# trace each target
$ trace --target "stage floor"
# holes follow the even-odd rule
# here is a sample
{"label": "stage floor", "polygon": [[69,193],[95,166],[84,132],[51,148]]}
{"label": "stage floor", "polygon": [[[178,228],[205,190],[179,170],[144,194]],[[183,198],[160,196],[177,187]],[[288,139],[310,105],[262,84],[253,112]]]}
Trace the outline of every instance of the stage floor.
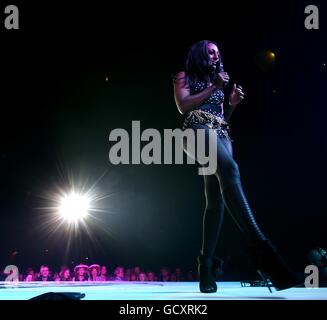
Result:
{"label": "stage floor", "polygon": [[87,283],[83,284],[77,283],[63,283],[21,282],[8,284],[0,281],[0,300],[27,300],[39,295],[49,292],[78,292],[86,294],[83,300],[327,300],[327,288],[294,288],[277,292],[273,289],[271,294],[267,287],[242,287],[240,282],[218,282],[218,291],[215,293],[206,294],[199,292],[198,286],[198,282],[140,282],[108,281],[109,282]]}

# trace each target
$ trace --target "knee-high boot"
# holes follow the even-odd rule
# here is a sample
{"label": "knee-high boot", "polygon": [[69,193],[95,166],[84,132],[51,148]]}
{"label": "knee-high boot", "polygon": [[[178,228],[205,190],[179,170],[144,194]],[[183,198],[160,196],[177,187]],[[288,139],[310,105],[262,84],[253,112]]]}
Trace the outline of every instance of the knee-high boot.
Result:
{"label": "knee-high boot", "polygon": [[281,290],[302,284],[302,280],[295,273],[291,271],[272,243],[268,240],[260,229],[249,206],[240,183],[227,185],[222,192],[223,198],[226,206],[231,215],[238,225],[240,229],[244,232],[249,242],[249,255],[256,269],[261,276],[267,276],[271,281],[277,290]]}
{"label": "knee-high boot", "polygon": [[198,270],[200,278],[200,284],[199,282],[200,290],[201,292],[206,293],[212,293],[217,291],[217,289],[216,278],[218,270],[222,268],[223,261],[220,259],[216,257],[207,257],[201,254],[200,254],[197,259],[198,263]]}

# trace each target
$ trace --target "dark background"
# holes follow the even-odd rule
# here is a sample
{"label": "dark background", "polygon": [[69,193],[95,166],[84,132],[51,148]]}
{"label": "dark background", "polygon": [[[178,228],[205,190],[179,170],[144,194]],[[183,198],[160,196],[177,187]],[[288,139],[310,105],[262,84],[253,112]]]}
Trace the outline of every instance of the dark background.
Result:
{"label": "dark background", "polygon": [[[243,86],[247,98],[237,108],[231,120],[235,158],[240,167],[243,184],[250,203],[262,227],[294,268],[301,270],[307,263],[307,252],[315,246],[326,247],[326,172],[327,148],[326,103],[327,66],[326,34],[327,6],[316,1],[291,3],[271,1],[245,3],[203,2],[179,8],[158,3],[147,6],[124,4],[120,7],[107,6],[94,1],[72,7],[56,2],[39,4],[13,1],[20,8],[20,30],[8,31],[3,26],[5,1],[0,6],[1,58],[0,62],[1,96],[1,116],[0,269],[10,262],[22,268],[48,263],[55,268],[64,263],[94,262],[156,269],[164,265],[170,267],[195,268],[195,258],[201,247],[202,217],[205,203],[202,178],[193,165],[112,165],[109,161],[109,132],[115,128],[131,130],[131,120],[141,120],[141,129],[152,128],[160,129],[180,127],[182,119],[174,103],[171,74],[182,69],[185,53],[194,42],[204,39],[218,41],[226,70],[232,79]],[[94,204],[104,211],[92,213],[96,217],[88,222],[88,231],[82,228],[77,232],[71,232],[51,220],[53,213],[43,208],[53,206],[53,195],[60,189],[69,190],[72,181],[87,188],[96,182],[96,191],[110,196]],[[226,260],[226,279],[238,276],[247,269],[242,237],[227,214],[216,254]],[[309,4],[318,4],[320,12],[320,30],[306,30],[304,26],[304,7]],[[262,50],[271,50],[277,55],[274,67],[261,57]]]}

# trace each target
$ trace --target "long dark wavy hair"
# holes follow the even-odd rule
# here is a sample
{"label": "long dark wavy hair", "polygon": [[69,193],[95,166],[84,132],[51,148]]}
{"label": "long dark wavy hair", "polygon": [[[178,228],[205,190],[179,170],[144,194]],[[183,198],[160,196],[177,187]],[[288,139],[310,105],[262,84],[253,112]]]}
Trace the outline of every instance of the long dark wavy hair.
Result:
{"label": "long dark wavy hair", "polygon": [[190,87],[199,81],[204,81],[208,83],[216,80],[218,73],[223,71],[223,66],[221,58],[217,68],[213,68],[211,64],[207,47],[209,43],[213,43],[219,48],[217,43],[213,41],[209,40],[202,40],[192,45],[187,54],[184,67],[185,71],[185,84]]}

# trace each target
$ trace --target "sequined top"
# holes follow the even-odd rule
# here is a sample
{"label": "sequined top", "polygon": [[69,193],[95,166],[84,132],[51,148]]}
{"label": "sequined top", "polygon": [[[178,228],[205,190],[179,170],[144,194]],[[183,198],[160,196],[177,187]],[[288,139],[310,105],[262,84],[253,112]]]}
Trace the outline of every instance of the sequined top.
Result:
{"label": "sequined top", "polygon": [[[232,141],[229,134],[230,130],[228,123],[224,120],[224,111],[222,107],[224,100],[224,93],[221,89],[217,89],[205,100],[193,110],[187,113],[183,123],[183,130],[189,128],[193,124],[203,124],[214,130],[221,137],[225,137]],[[190,86],[190,94],[193,95],[198,93],[209,87],[208,83],[203,81],[199,81]]]}
{"label": "sequined top", "polygon": [[[204,101],[194,110],[202,110],[208,112],[213,115],[219,117],[223,119],[223,110],[221,106],[224,101],[224,93],[221,89],[217,89]],[[192,85],[190,87],[190,95],[194,95],[202,91],[208,87],[209,87],[209,84],[203,81],[199,81]],[[185,118],[183,127],[188,126],[190,120],[191,120],[192,116],[192,112],[188,112]]]}
{"label": "sequined top", "polygon": [[[224,94],[222,90],[218,89],[217,89],[204,101],[195,109],[201,109],[205,108],[205,111],[207,111],[214,114],[215,115],[223,116],[223,110],[221,109],[221,105],[224,101]],[[199,81],[194,85],[190,86],[190,94],[193,95],[198,93],[209,87],[209,84],[203,81]],[[204,106],[206,105],[211,105],[209,106]]]}

